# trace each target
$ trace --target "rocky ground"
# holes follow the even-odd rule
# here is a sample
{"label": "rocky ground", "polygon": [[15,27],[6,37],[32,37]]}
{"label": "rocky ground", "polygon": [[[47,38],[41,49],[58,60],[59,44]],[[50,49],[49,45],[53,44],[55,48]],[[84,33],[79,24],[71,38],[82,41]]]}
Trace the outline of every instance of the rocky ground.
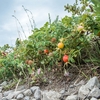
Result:
{"label": "rocky ground", "polygon": [[50,84],[49,86],[45,86],[45,88],[43,87],[36,86],[32,86],[28,88],[27,87],[26,85],[15,86],[17,87],[14,89],[4,91],[3,88],[6,84],[7,86],[7,82],[5,80],[4,82],[0,84],[0,100],[100,100],[100,84],[98,79],[99,78],[95,76],[91,78],[87,81],[86,81],[82,79],[81,80],[79,79],[73,80],[75,81],[70,81],[66,84],[64,85],[66,86],[60,87],[60,88],[55,85],[56,88],[50,88]]}

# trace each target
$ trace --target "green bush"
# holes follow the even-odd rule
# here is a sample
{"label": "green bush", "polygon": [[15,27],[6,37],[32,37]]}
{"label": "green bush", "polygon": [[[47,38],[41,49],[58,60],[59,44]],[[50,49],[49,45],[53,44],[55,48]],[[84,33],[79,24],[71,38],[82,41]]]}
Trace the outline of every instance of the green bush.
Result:
{"label": "green bush", "polygon": [[[32,72],[36,73],[39,68],[43,71],[46,69],[53,69],[55,68],[60,69],[64,69],[64,66],[68,64],[80,65],[84,63],[92,63],[98,65],[100,65],[100,60],[99,62],[100,56],[100,11],[97,9],[100,9],[100,5],[98,1],[96,0],[92,0],[89,4],[89,2],[85,0],[81,0],[80,2],[81,4],[80,8],[77,4],[77,2],[73,5],[67,5],[65,6],[65,10],[72,13],[72,17],[66,16],[60,20],[59,21],[58,16],[52,23],[49,15],[49,22],[46,22],[43,27],[39,28],[41,29],[36,28],[32,30],[33,34],[29,36],[27,40],[22,41],[19,39],[16,40],[16,44],[15,47],[11,47],[7,45],[4,46],[0,48],[0,77],[1,79],[12,78],[16,78],[16,80],[19,76],[20,78],[27,77],[27,75],[31,75]],[[68,55],[68,62],[65,63],[63,60],[63,55]],[[62,46],[61,48],[57,45],[61,42],[64,46],[65,47]],[[10,48],[11,50],[10,52],[6,54],[6,53]]]}

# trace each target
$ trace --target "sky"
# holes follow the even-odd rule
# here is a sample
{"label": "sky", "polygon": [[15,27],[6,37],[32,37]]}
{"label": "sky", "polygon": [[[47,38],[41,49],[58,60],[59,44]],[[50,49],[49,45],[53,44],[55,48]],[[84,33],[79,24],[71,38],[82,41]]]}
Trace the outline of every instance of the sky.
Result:
{"label": "sky", "polygon": [[[33,33],[30,32],[31,28],[31,25],[29,21],[29,19],[26,12],[25,12],[24,8],[26,9],[27,9],[32,12],[32,16],[28,11],[28,14],[31,20],[33,16],[33,18],[35,22],[37,28],[38,28],[42,27],[44,23],[48,21],[48,13],[50,14],[52,22],[53,21],[53,19],[54,21],[59,14],[59,19],[63,18],[66,15],[68,15],[67,11],[64,11],[64,4],[65,6],[68,2],[68,4],[72,4],[76,1],[74,0],[0,0],[0,46],[3,46],[4,44],[8,44],[12,46],[14,46],[15,42],[16,39],[20,37],[21,39],[25,39],[25,34],[26,36],[27,37]],[[19,25],[18,21],[13,17],[11,16],[13,15],[18,19],[20,23]],[[21,24],[22,27],[25,33],[24,35],[20,26],[20,25]],[[22,4],[24,7],[23,9]]]}

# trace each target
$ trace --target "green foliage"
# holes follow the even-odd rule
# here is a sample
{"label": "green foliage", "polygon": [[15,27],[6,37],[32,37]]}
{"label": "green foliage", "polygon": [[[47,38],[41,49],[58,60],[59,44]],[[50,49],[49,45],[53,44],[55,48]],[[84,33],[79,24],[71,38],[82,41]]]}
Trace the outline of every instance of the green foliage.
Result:
{"label": "green foliage", "polygon": [[[82,60],[83,60],[81,56],[84,52],[84,55],[89,56],[87,55],[86,55],[84,51],[88,50],[90,47],[90,42],[87,37],[87,35],[85,35],[85,31],[83,32],[79,32],[77,31],[78,23],[81,19],[76,17],[72,19],[71,17],[65,16],[60,22],[59,20],[50,24],[49,21],[48,23],[47,21],[43,27],[39,29],[35,29],[33,32],[33,33],[29,38],[28,45],[27,43],[26,50],[26,58],[30,59],[34,59],[35,62],[38,68],[41,67],[45,68],[43,67],[45,66],[52,67],[54,65],[59,63],[57,62],[62,62],[63,64],[62,58],[64,54],[68,54],[69,56],[69,62],[74,63],[76,59],[77,61]],[[60,40],[63,39],[64,47],[63,49],[59,49],[57,46],[58,43],[62,41]],[[45,54],[44,51],[46,49],[50,50],[49,51],[49,54]],[[57,40],[53,42],[52,40],[53,38]],[[76,25],[75,23],[77,22],[77,26],[74,25]]]}
{"label": "green foliage", "polygon": [[[34,28],[34,30],[32,30],[33,34],[28,37],[28,39],[23,41],[17,38],[15,45],[15,47],[10,47],[9,45],[5,45],[2,47],[0,47],[0,78],[2,79],[13,78],[17,79],[18,77],[21,78],[29,76],[32,76],[32,79],[36,80],[36,78],[41,80],[45,69],[53,69],[57,68],[57,70],[60,69],[64,69],[65,64],[74,64],[79,65],[85,63],[92,63],[98,65],[100,65],[100,60],[99,62],[100,56],[100,10],[99,12],[100,7],[100,3],[96,0],[90,0],[92,1],[85,0],[81,0],[80,2],[80,6],[78,5],[79,1],[75,0],[77,2],[72,5],[67,4],[64,9],[72,13],[72,16],[66,16],[60,20],[59,21],[58,17],[52,22],[49,14],[49,22],[46,22],[43,27],[42,26],[39,30],[38,28]],[[64,63],[63,59],[62,59],[64,55],[68,55],[68,62]],[[63,43],[64,47],[59,49],[58,44],[59,43]],[[41,69],[41,74],[37,74],[37,70]],[[60,63],[60,68],[59,66]]]}

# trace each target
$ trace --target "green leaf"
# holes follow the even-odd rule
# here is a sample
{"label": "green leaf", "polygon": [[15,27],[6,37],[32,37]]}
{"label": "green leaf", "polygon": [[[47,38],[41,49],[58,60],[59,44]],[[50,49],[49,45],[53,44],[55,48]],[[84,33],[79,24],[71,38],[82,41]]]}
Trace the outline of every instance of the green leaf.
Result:
{"label": "green leaf", "polygon": [[94,32],[95,35],[99,35],[98,34],[100,31],[100,30],[95,29]]}
{"label": "green leaf", "polygon": [[97,5],[96,6],[100,4],[100,1],[98,0],[91,0],[93,4]]}

